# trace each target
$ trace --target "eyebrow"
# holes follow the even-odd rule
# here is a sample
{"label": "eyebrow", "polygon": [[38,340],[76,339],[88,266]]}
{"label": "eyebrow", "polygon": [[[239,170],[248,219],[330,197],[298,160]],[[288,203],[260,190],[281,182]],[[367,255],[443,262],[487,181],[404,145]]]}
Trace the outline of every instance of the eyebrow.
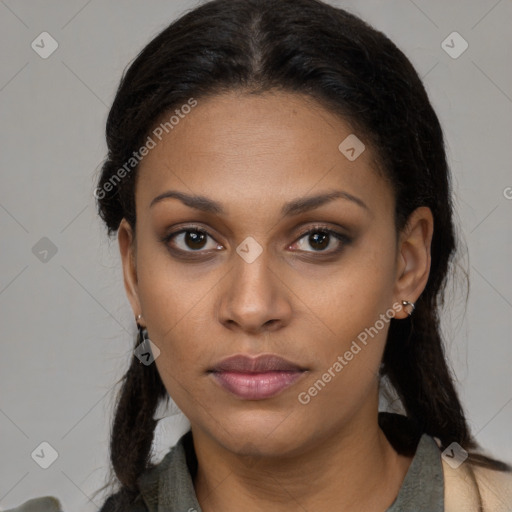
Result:
{"label": "eyebrow", "polygon": [[[366,204],[359,198],[346,192],[339,190],[325,192],[317,195],[297,198],[285,204],[281,210],[281,215],[284,217],[296,215],[319,207],[335,199],[344,199],[353,202],[369,212],[371,211]],[[187,206],[204,212],[221,215],[226,213],[221,203],[200,195],[191,195],[186,193],[173,190],[169,190],[159,195],[152,200],[150,204],[150,208],[156,204],[166,199],[173,198],[177,199]]]}

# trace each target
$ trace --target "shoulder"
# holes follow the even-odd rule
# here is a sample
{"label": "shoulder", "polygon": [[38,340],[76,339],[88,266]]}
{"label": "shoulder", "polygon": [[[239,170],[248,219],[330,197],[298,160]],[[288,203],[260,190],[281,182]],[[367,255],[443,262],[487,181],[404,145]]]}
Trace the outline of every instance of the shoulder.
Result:
{"label": "shoulder", "polygon": [[123,502],[125,501],[121,499],[121,493],[118,493],[110,495],[98,512],[148,512],[148,508],[143,501],[141,495],[138,496],[134,503],[127,505]]}
{"label": "shoulder", "polygon": [[483,506],[483,510],[491,510],[495,512],[510,512],[512,508],[512,472],[499,471],[481,467],[472,464],[464,463],[456,468],[451,467],[443,458],[442,462],[445,484],[445,512],[458,512],[462,510],[479,510],[478,506]]}
{"label": "shoulder", "polygon": [[[190,431],[183,435],[176,445],[172,446],[160,462],[153,464],[141,473],[136,481],[139,489],[139,493],[133,502],[130,499],[128,505],[125,495],[120,491],[110,495],[98,512],[155,512],[158,508],[158,504],[162,474],[167,472],[171,468],[182,468],[185,458],[185,442],[190,436]],[[175,476],[176,480],[180,480],[180,475],[175,475],[171,473],[166,476]]]}
{"label": "shoulder", "polygon": [[512,472],[499,471],[483,468],[473,468],[474,473],[477,481],[485,510],[492,510],[498,512],[510,512],[512,509]]}
{"label": "shoulder", "polygon": [[8,509],[4,512],[62,512],[62,508],[60,503],[58,499],[52,496],[45,496],[31,499],[27,501],[15,508]]}

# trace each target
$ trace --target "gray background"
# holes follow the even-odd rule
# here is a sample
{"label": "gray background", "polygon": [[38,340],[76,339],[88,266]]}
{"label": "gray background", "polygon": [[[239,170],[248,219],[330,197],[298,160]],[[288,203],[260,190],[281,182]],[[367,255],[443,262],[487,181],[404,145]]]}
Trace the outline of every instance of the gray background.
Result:
{"label": "gray background", "polygon": [[[1,234],[0,311],[2,340],[0,390],[0,506],[7,509],[35,496],[54,494],[68,511],[94,511],[102,504],[102,498],[88,499],[104,482],[108,458],[109,419],[115,399],[116,381],[122,376],[131,356],[135,326],[123,286],[116,239],[110,243],[96,213],[92,194],[98,169],[105,154],[104,123],[122,71],[146,43],[178,15],[198,4],[189,0],[157,1],[114,0],[30,1],[1,0],[0,5],[0,78],[1,152],[0,224]],[[512,130],[511,1],[367,0],[331,2],[353,12],[386,33],[407,54],[422,76],[444,128],[454,182],[459,231],[468,246],[461,251],[460,266],[470,272],[471,291],[466,311],[462,289],[454,285],[443,320],[449,354],[473,431],[490,453],[512,462],[512,386],[510,369],[512,360],[512,276],[510,270],[512,251],[510,220],[512,212]],[[174,414],[160,424],[155,445],[156,458],[160,458],[188,426],[183,418]],[[48,31],[60,46],[48,59],[42,59],[30,46],[41,32]],[[453,60],[440,45],[455,30],[470,44],[464,53]],[[42,469],[30,455],[45,440],[58,452],[58,457],[48,469]]]}

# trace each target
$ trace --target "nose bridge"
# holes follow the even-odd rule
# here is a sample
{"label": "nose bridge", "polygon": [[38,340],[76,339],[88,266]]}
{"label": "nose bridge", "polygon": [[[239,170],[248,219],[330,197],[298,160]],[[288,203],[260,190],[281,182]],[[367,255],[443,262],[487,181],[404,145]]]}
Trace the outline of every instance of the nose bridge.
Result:
{"label": "nose bridge", "polygon": [[269,251],[264,249],[257,241],[248,236],[236,249],[233,259],[233,269],[230,273],[229,282],[225,289],[220,314],[221,320],[231,324],[235,323],[245,329],[256,330],[268,323],[283,322],[289,314],[289,305],[276,271],[272,269],[272,264],[269,257]]}
{"label": "nose bridge", "polygon": [[232,281],[230,288],[237,297],[237,302],[248,305],[253,304],[262,307],[263,303],[268,303],[274,287],[273,282],[273,272],[269,269],[270,264],[268,250],[264,250],[263,247],[253,239],[242,242],[236,249],[237,254],[234,258],[234,269]]}

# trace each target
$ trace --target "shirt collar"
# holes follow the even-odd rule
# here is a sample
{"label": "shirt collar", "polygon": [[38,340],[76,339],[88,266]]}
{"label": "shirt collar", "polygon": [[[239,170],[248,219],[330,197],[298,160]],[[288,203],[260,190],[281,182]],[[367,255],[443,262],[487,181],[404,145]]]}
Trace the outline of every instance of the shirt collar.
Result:
{"label": "shirt collar", "polygon": [[202,512],[198,502],[193,483],[193,474],[197,463],[194,453],[191,430],[184,434],[165,456],[159,464],[142,474],[137,481],[144,501],[150,512]]}
{"label": "shirt collar", "polygon": [[417,512],[444,512],[444,480],[440,450],[434,439],[430,436],[423,434],[420,439],[413,459],[410,465],[396,499],[386,512],[401,512],[405,510],[413,510]]}
{"label": "shirt collar", "polygon": [[[150,512],[202,512],[198,502],[193,483],[193,476],[197,468],[197,462],[194,452],[191,432],[189,429],[178,441],[165,456],[160,463],[143,473],[138,480],[141,496]],[[444,481],[440,451],[434,439],[425,433],[420,437],[414,457],[410,465],[396,499],[386,512],[399,512],[405,510],[415,510],[415,512],[444,512]]]}

